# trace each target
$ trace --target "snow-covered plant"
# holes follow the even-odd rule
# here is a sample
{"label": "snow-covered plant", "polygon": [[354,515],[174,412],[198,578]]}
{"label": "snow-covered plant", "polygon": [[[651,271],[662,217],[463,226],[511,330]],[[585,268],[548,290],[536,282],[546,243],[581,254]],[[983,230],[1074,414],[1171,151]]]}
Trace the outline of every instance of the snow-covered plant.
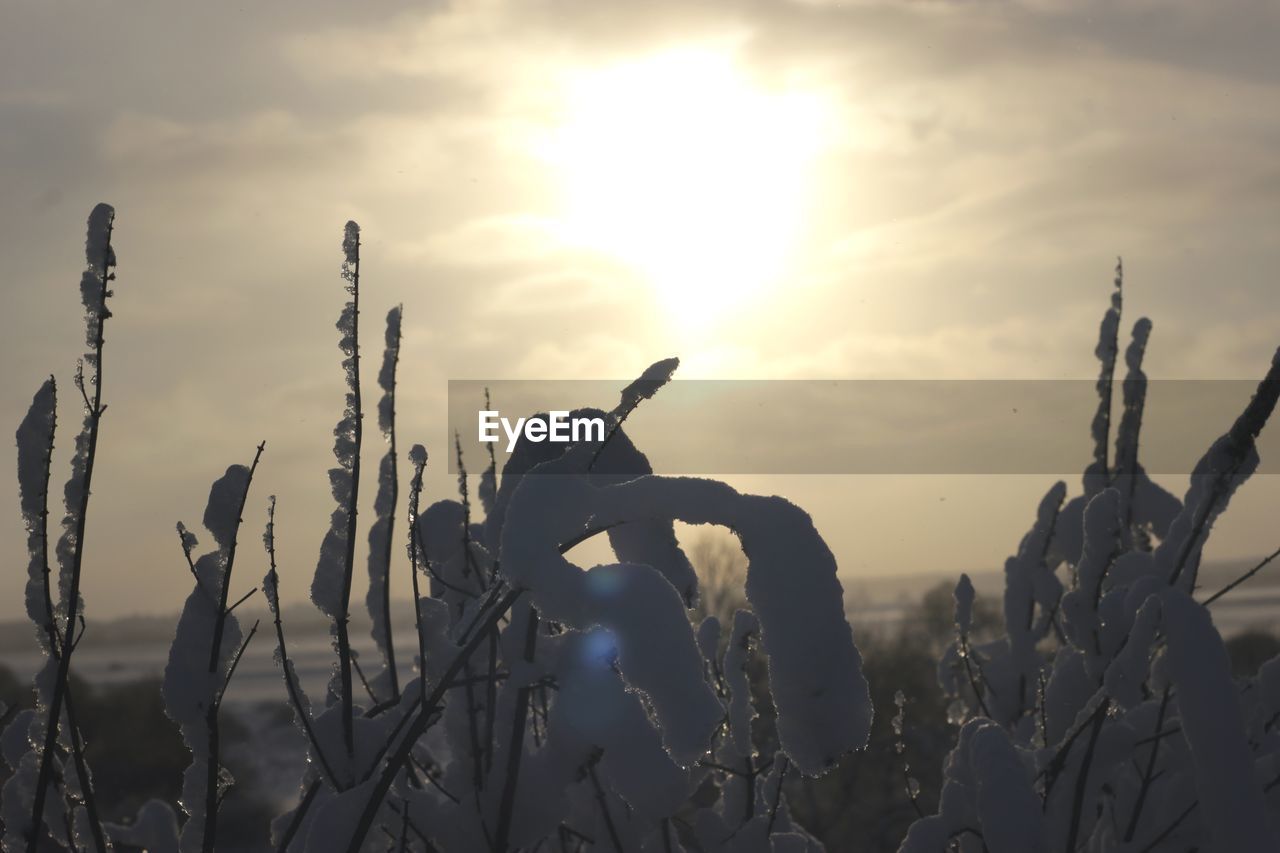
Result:
{"label": "snow-covered plant", "polygon": [[374,505],[375,519],[369,530],[369,587],[366,600],[367,608],[372,618],[372,637],[383,659],[383,669],[369,681],[374,695],[394,698],[399,696],[399,684],[392,636],[390,581],[393,552],[394,519],[398,493],[397,451],[395,425],[395,387],[400,345],[402,308],[397,306],[387,314],[384,359],[377,379],[383,394],[378,406],[378,424],[388,446],[378,468],[378,490]]}
{"label": "snow-covered plant", "polygon": [[[388,607],[399,495],[394,405],[402,313],[388,313],[377,422],[385,441],[369,530],[367,607],[380,663],[366,674],[347,634],[355,571],[362,426],[359,332],[360,229],[348,222],[341,246],[348,299],[338,322],[347,392],[328,480],[335,504],[311,585],[312,600],[331,622],[336,662],[323,701],[307,697],[290,658],[281,610],[273,497],[268,503],[263,583],[286,698],[308,749],[295,807],[272,823],[272,845],[282,851],[422,850],[811,851],[822,849],[791,817],[784,791],[790,774],[819,775],[868,741],[873,711],[832,555],[806,514],[782,498],[746,495],[714,480],[657,476],[625,430],[627,417],[669,381],[679,362],[660,360],[624,389],[612,410],[571,413],[606,420],[605,435],[570,445],[520,441],[500,471],[492,452],[479,481],[477,511],[458,443],[459,499],[424,504],[425,448],[412,446],[405,531],[416,632],[413,666],[396,659]],[[1212,525],[1259,462],[1255,440],[1280,399],[1280,352],[1250,404],[1198,463],[1182,501],[1151,481],[1137,458],[1147,384],[1141,365],[1151,326],[1140,319],[1127,349],[1119,423],[1111,425],[1123,278],[1117,266],[1116,289],[1099,333],[1099,400],[1082,494],[1068,501],[1065,483],[1051,486],[1005,572],[1004,635],[989,643],[973,633],[974,589],[967,576],[955,588],[955,638],[937,667],[959,729],[935,812],[915,822],[901,848],[912,853],[1274,851],[1280,822],[1280,657],[1236,683],[1207,608],[1261,568],[1197,602],[1200,557]],[[4,849],[108,849],[111,843],[165,852],[216,850],[221,799],[232,781],[221,762],[219,714],[238,661],[254,631],[242,632],[230,596],[240,525],[256,465],[233,465],[213,485],[204,519],[215,546],[196,559],[196,537],[179,524],[180,545],[194,582],[171,647],[162,696],[193,757],[181,784],[184,819],[153,799],[129,826],[101,823],[68,685],[70,659],[84,625],[79,589],[86,511],[101,416],[102,333],[113,266],[111,208],[101,205],[91,214],[82,294],[87,310],[90,376],[76,375],[87,413],[72,461],[55,586],[49,557],[47,506],[56,410],[55,382],[42,385],[17,433],[20,505],[28,533],[27,610],[48,660],[36,677],[36,709],[7,715],[0,751],[15,772],[3,790]],[[703,590],[673,531],[675,522],[724,526],[737,536],[747,561],[744,609],[692,623]],[[765,663],[772,715],[764,738],[749,675],[753,660]],[[613,561],[586,568],[572,561],[575,546],[602,535]],[[899,692],[892,726],[901,756],[908,698]],[[904,760],[901,778],[916,809],[928,809]]]}
{"label": "snow-covered plant", "polygon": [[1099,334],[1099,409],[1093,421],[1094,459],[1084,471],[1084,494],[1064,504],[1066,484],[1055,483],[1039,506],[1034,524],[1005,568],[1004,637],[974,646],[966,636],[974,589],[964,576],[956,588],[956,639],[939,663],[939,683],[954,700],[951,717],[963,727],[947,761],[937,812],[914,823],[901,847],[902,853],[1011,853],[1096,851],[1249,853],[1280,850],[1280,659],[1269,662],[1251,680],[1233,681],[1225,648],[1207,607],[1239,583],[1196,601],[1199,558],[1213,524],[1260,461],[1255,442],[1280,398],[1280,351],[1246,409],[1198,461],[1182,501],[1149,480],[1137,457],[1146,383],[1141,364],[1152,324],[1144,318],[1136,323],[1126,357],[1122,412],[1110,459],[1112,389],[1123,278],[1117,265],[1116,289]]}
{"label": "snow-covered plant", "polygon": [[199,542],[180,522],[177,527],[187,566],[195,582],[178,622],[161,690],[167,714],[176,723],[193,758],[183,777],[181,802],[188,818],[182,827],[178,848],[184,853],[211,853],[216,849],[218,812],[224,794],[235,781],[220,762],[220,710],[237,664],[258,628],[256,623],[245,637],[233,612],[254,590],[229,605],[230,585],[237,552],[239,528],[252,478],[265,447],[260,444],[250,466],[233,465],[212,485],[203,522],[215,540],[215,548],[193,561],[192,555]]}
{"label": "snow-covered plant", "polygon": [[104,332],[116,260],[112,242],[114,209],[101,203],[89,214],[85,249],[86,265],[79,286],[85,313],[87,351],[75,372],[75,385],[84,403],[83,425],[75,440],[70,476],[64,488],[65,515],[55,551],[59,569],[56,590],[52,582],[49,554],[48,495],[56,417],[56,385],[52,377],[42,385],[17,432],[20,504],[28,535],[29,558],[26,609],[46,659],[35,679],[36,707],[15,716],[3,734],[3,757],[14,773],[3,789],[4,849],[32,853],[43,845],[46,835],[61,846],[102,851],[109,847],[96,808],[92,782],[69,688],[72,656],[84,629],[83,602],[80,592],[87,514],[102,415],[107,408],[102,399]]}
{"label": "snow-covered plant", "polygon": [[[360,406],[358,325],[359,229],[351,222],[342,241],[351,298],[339,321],[348,388],[347,409],[338,429],[331,483],[338,503],[312,587],[315,602],[333,619],[338,666],[325,708],[316,714],[292,670],[280,621],[273,520],[265,537],[271,567],[263,586],[276,621],[277,651],[288,695],[312,758],[303,774],[298,805],[273,825],[278,850],[370,850],[389,839],[403,849],[508,851],[547,844],[625,850],[820,850],[790,818],[782,788],[789,771],[818,775],[868,739],[872,709],[831,554],[804,513],[781,498],[747,496],[714,481],[657,477],[622,428],[628,415],[666,383],[679,362],[659,361],[626,389],[612,412],[578,412],[606,418],[606,436],[574,446],[519,443],[500,474],[493,456],[479,481],[483,519],[475,518],[460,448],[458,454],[460,500],[437,501],[420,513],[425,449],[412,448],[407,540],[418,636],[415,674],[406,680],[396,670],[386,609],[390,539],[397,495],[394,419],[395,368],[399,349],[399,308],[389,314],[378,425],[387,439],[371,529],[369,607],[383,668],[366,682],[367,703],[352,693],[347,666],[360,672],[345,637],[359,480]],[[750,563],[745,590],[753,611],[738,613],[723,662],[713,619],[696,636],[688,615],[699,595],[697,577],[673,534],[676,520],[726,526],[738,534]],[[775,755],[757,754],[746,662],[757,651],[767,659],[781,750]],[[618,562],[584,570],[565,556],[576,544],[606,535]]]}

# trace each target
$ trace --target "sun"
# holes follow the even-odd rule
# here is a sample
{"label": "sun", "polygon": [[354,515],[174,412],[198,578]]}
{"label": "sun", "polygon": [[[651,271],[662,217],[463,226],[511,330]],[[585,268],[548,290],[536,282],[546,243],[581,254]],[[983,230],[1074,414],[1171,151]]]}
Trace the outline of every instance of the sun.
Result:
{"label": "sun", "polygon": [[803,229],[823,119],[822,99],[811,92],[761,89],[744,76],[729,53],[686,48],[574,74],[565,83],[562,122],[547,136],[546,154],[557,173],[561,199],[559,222],[564,238],[572,244],[609,255],[642,276],[677,317],[701,323],[722,315],[785,278]]}

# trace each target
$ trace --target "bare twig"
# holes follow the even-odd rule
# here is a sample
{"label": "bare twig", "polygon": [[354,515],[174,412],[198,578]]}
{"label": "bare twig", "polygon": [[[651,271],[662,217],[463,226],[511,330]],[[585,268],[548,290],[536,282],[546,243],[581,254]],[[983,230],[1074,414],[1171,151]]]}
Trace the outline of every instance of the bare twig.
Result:
{"label": "bare twig", "polygon": [[1280,557],[1280,549],[1277,549],[1252,568],[1203,601],[1203,606],[1208,606],[1250,579],[1278,557]]}
{"label": "bare twig", "polygon": [[230,614],[237,608],[251,597],[258,592],[258,588],[254,587],[250,591],[246,593],[234,603],[227,608],[227,613]]}

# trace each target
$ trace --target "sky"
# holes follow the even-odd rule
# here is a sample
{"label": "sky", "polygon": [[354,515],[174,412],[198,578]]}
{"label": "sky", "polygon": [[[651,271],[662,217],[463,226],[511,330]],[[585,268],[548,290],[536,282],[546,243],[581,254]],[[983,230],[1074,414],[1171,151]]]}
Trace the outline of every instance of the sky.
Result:
{"label": "sky", "polygon": [[[211,481],[267,441],[241,538],[256,547],[268,494],[277,494],[284,597],[304,597],[331,509],[326,473],[343,390],[334,322],[343,304],[340,239],[348,218],[362,224],[364,340],[378,342],[385,310],[404,304],[399,440],[431,449],[430,499],[450,497],[444,409],[448,379],[629,379],[664,356],[681,356],[680,377],[701,379],[1088,378],[1116,255],[1125,256],[1125,327],[1144,314],[1155,323],[1146,372],[1161,379],[1260,378],[1280,341],[1280,160],[1279,7],[1269,2],[820,2],[606,2],[591,0],[401,4],[278,3],[234,9],[224,4],[7,2],[0,27],[0,423],[16,428],[41,381],[52,372],[64,388],[54,482],[61,481],[78,414],[70,379],[84,343],[78,293],[86,214],[100,200],[115,205],[118,272],[105,356],[105,415],[87,537],[84,590],[90,617],[177,610],[190,584],[172,525],[198,526]],[[1053,478],[778,476],[732,477],[736,487],[788,496],[811,512],[850,582],[872,575],[998,569],[1016,546]],[[1208,548],[1209,557],[1258,555],[1274,548],[1275,475],[1243,489]],[[0,581],[0,619],[20,616],[25,543],[13,482],[0,496],[0,545],[11,557]],[[247,587],[262,577],[266,557],[246,547],[236,568]],[[369,347],[365,380],[372,388],[380,353]],[[1083,438],[1091,412],[1072,412]]]}

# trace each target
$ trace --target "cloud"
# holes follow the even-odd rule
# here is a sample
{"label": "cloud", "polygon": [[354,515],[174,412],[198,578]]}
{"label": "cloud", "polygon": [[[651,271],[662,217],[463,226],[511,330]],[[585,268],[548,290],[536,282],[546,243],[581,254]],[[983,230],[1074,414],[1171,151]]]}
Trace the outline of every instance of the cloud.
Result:
{"label": "cloud", "polygon": [[[100,488],[116,502],[91,524],[102,563],[121,572],[154,571],[157,608],[175,606],[187,582],[171,559],[171,506],[195,520],[210,478],[270,436],[263,478],[286,499],[292,589],[302,590],[328,509],[323,475],[342,392],[333,322],[341,302],[339,231],[349,217],[365,226],[369,334],[390,304],[406,305],[402,440],[441,440],[438,406],[450,376],[629,376],[661,356],[682,355],[684,375],[709,377],[1086,376],[1115,254],[1126,255],[1128,318],[1147,312],[1157,323],[1149,360],[1152,376],[1255,376],[1269,360],[1280,318],[1273,278],[1280,256],[1270,229],[1280,218],[1280,115],[1258,107],[1280,99],[1272,46],[1280,34],[1274,4],[1007,2],[595,2],[591,0],[473,0],[420,7],[325,3],[228,11],[157,4],[129,11],[88,6],[73,16],[31,5],[10,11],[0,41],[0,125],[0,225],[6,309],[0,316],[0,421],[17,424],[37,383],[52,369],[65,380],[81,347],[77,290],[84,215],[98,199],[117,205],[120,278],[109,346],[107,458]],[[759,88],[815,91],[839,118],[822,141],[819,182],[796,264],[782,286],[681,324],[631,269],[558,239],[555,176],[536,155],[535,136],[556,122],[564,84],[579,72],[684,44],[718,45]],[[15,553],[22,540],[11,490],[0,490],[0,545]],[[90,608],[125,609],[136,604],[105,582],[90,588]],[[77,420],[70,396],[61,422]]]}

